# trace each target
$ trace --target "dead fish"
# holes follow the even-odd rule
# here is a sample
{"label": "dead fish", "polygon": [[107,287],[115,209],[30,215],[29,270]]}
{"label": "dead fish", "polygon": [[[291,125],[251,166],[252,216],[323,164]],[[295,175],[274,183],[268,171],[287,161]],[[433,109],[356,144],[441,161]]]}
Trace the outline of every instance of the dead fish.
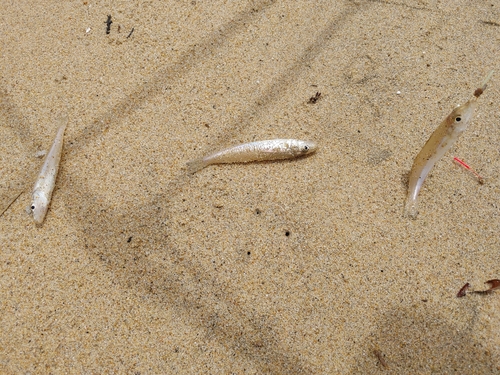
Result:
{"label": "dead fish", "polygon": [[463,105],[455,108],[442,122],[432,134],[415,159],[410,173],[408,190],[405,207],[405,215],[415,219],[418,214],[418,203],[417,199],[421,188],[427,176],[433,167],[452,146],[466,129],[470,122],[477,104],[477,100],[486,88],[487,84],[493,74],[492,70],[483,82],[482,86],[475,91],[473,97]]}
{"label": "dead fish", "polygon": [[194,173],[212,164],[231,163],[242,163],[254,161],[264,161],[286,159],[294,158],[316,152],[317,146],[315,142],[290,139],[275,139],[271,140],[258,141],[234,146],[198,159],[188,162],[187,167],[189,173]]}
{"label": "dead fish", "polygon": [[32,196],[32,202],[30,208],[31,213],[36,224],[42,224],[47,212],[55,185],[62,153],[63,143],[63,137],[66,126],[68,122],[68,118],[66,114],[58,118],[59,126],[58,131],[53,144],[49,152],[46,157],[37,180],[34,186]]}

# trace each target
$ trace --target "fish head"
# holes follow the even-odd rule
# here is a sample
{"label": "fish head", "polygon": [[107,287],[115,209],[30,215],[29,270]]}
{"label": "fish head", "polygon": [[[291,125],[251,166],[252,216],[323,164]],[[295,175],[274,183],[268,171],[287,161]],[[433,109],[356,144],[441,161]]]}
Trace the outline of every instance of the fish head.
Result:
{"label": "fish head", "polygon": [[297,141],[297,143],[294,148],[295,148],[294,152],[295,150],[296,155],[305,155],[313,153],[317,150],[317,145],[315,142],[309,141]]}
{"label": "fish head", "polygon": [[39,190],[35,190],[32,196],[32,200],[30,208],[30,212],[33,216],[33,218],[36,224],[42,224],[48,209],[49,201],[44,192]]}
{"label": "fish head", "polygon": [[459,132],[463,132],[467,127],[474,113],[477,103],[476,98],[473,98],[461,106],[457,106],[451,113],[448,117],[448,121],[453,131]]}

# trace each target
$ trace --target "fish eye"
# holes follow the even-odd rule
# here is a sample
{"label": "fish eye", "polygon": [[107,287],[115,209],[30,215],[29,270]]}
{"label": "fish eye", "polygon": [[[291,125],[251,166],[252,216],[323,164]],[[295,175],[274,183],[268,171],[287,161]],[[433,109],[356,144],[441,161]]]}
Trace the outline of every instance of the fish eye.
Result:
{"label": "fish eye", "polygon": [[455,121],[458,122],[462,121],[461,120],[461,117],[459,116],[457,117],[456,117]]}
{"label": "fish eye", "polygon": [[35,206],[33,204],[31,207],[31,210],[34,210],[35,208]]}
{"label": "fish eye", "polygon": [[304,146],[304,150],[306,151],[310,149],[309,148],[306,144],[306,146]]}

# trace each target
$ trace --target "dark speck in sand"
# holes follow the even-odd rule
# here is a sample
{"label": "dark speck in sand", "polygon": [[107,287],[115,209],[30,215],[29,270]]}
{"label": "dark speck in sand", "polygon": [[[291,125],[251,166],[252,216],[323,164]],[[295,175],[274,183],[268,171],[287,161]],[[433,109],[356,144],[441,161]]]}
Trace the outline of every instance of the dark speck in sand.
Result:
{"label": "dark speck in sand", "polygon": [[107,18],[106,23],[105,21],[106,27],[106,34],[110,34],[110,32],[111,24],[113,23],[111,19],[111,15],[108,15]]}
{"label": "dark speck in sand", "polygon": [[132,236],[128,238],[127,243],[130,243],[132,240]]}
{"label": "dark speck in sand", "polygon": [[314,96],[310,97],[309,101],[307,102],[310,104],[314,104],[320,99],[321,95],[321,93],[320,92],[316,92],[316,94]]}

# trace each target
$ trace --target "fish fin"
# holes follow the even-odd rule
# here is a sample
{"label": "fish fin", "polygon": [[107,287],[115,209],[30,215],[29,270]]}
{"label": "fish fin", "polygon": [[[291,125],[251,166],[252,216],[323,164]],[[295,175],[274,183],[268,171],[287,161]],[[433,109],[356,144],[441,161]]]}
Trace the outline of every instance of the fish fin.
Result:
{"label": "fish fin", "polygon": [[202,169],[206,167],[209,164],[203,159],[205,158],[200,158],[191,161],[187,163],[187,167],[188,173],[193,174]]}

